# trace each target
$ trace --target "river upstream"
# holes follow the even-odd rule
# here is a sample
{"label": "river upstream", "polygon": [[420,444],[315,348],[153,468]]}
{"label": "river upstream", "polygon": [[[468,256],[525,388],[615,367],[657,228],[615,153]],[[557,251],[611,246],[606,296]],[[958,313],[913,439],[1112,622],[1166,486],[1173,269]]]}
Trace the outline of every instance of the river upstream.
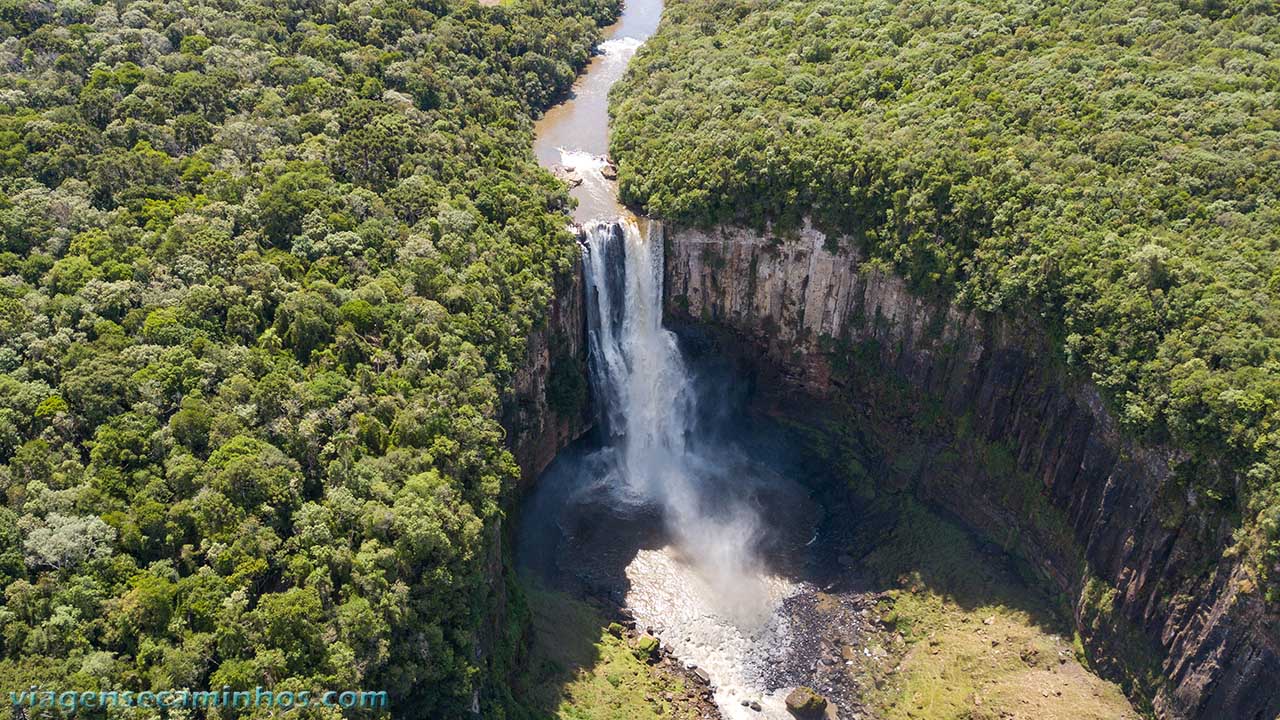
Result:
{"label": "river upstream", "polygon": [[702,671],[724,718],[789,718],[783,699],[797,685],[812,686],[832,700],[831,718],[838,709],[851,718],[858,692],[846,667],[863,631],[866,598],[848,581],[825,574],[822,569],[840,566],[826,549],[840,533],[828,523],[798,475],[797,454],[773,427],[746,417],[744,393],[736,389],[731,370],[712,356],[688,352],[698,339],[680,338],[662,325],[662,243],[657,224],[635,217],[619,205],[608,162],[608,92],[638,48],[655,31],[662,8],[660,0],[630,0],[571,97],[538,122],[535,149],[540,162],[572,182],[578,204],[574,218],[584,229],[591,388],[598,419],[594,437],[563,451],[545,473],[521,509],[516,557],[522,573],[560,591],[604,600],[634,617],[638,627],[655,635],[679,661]]}
{"label": "river upstream", "polygon": [[[1108,720],[1136,717],[1118,688],[1090,674],[1074,658],[1068,635],[1040,596],[1019,583],[1008,556],[921,510],[904,516],[898,499],[874,508],[850,492],[844,472],[775,421],[749,407],[777,412],[776,388],[753,392],[754,371],[699,327],[669,328],[663,319],[664,244],[662,223],[635,216],[619,204],[609,151],[608,95],[636,52],[657,28],[663,0],[629,0],[568,100],[548,112],[536,125],[535,151],[540,163],[570,183],[582,243],[589,375],[595,430],[557,455],[518,510],[515,557],[523,581],[577,599],[659,639],[662,649],[655,672],[684,679],[672,715],[707,718],[793,720],[785,699],[798,687],[810,687],[828,700],[825,718],[851,720],[879,716]],[[645,695],[644,706],[662,713],[661,698]],[[882,562],[875,571],[863,562],[876,553]]]}
{"label": "river upstream", "polygon": [[573,218],[578,222],[615,220],[629,214],[618,204],[616,187],[605,175],[609,136],[608,115],[608,92],[625,72],[627,65],[641,44],[656,31],[663,8],[663,0],[626,0],[618,22],[605,31],[605,38],[583,76],[575,83],[570,98],[550,110],[536,123],[534,149],[539,163],[548,168],[567,170],[581,183],[570,192],[579,203]]}

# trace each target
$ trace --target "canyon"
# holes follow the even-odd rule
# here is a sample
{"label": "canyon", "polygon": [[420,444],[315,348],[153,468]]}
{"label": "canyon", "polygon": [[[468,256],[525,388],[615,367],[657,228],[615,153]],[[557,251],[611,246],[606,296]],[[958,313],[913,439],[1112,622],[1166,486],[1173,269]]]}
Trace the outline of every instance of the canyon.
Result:
{"label": "canyon", "polygon": [[[665,322],[711,334],[718,351],[737,358],[754,393],[753,408],[828,436],[835,451],[850,429],[881,458],[862,478],[849,478],[854,494],[906,493],[955,515],[963,524],[1027,562],[1040,582],[1064,596],[1091,665],[1159,717],[1272,720],[1280,708],[1271,680],[1280,675],[1280,623],[1244,585],[1245,571],[1230,554],[1230,526],[1196,510],[1196,497],[1172,485],[1170,466],[1179,459],[1178,449],[1135,443],[1118,427],[1097,389],[1065,368],[1035,318],[991,317],[912,290],[903,280],[864,261],[855,243],[808,227],[776,235],[737,228],[699,229],[658,225],[665,247]],[[509,442],[528,482],[537,477],[560,449],[589,429],[592,421],[585,396],[577,406],[551,409],[553,378],[586,368],[584,287],[580,268],[562,280],[550,320],[529,342],[529,359],[508,405]]]}
{"label": "canyon", "polygon": [[[662,322],[705,356],[727,358],[750,401],[750,411],[810,439],[809,450],[834,468],[851,503],[873,506],[875,498],[908,497],[943,513],[1022,564],[1027,581],[1059,597],[1093,671],[1119,684],[1137,707],[1161,718],[1226,718],[1273,720],[1280,711],[1280,698],[1269,685],[1280,673],[1280,621],[1250,589],[1248,569],[1231,553],[1233,525],[1178,482],[1172,470],[1183,457],[1178,448],[1137,442],[1118,426],[1099,389],[1067,367],[1038,317],[990,316],[962,307],[936,291],[922,291],[867,258],[855,240],[806,225],[784,231],[759,231],[738,227],[696,228],[648,221],[647,242],[660,244]],[[610,431],[597,425],[612,401],[594,375],[592,334],[602,321],[590,317],[609,271],[579,263],[556,281],[556,295],[545,321],[527,340],[526,357],[504,402],[502,420],[521,475],[516,500],[533,495],[539,517],[569,497],[539,486],[575,474],[553,464],[559,453],[590,432],[608,438]],[[543,166],[573,181],[578,241],[590,259],[598,222],[631,216],[618,202],[608,157],[607,95],[638,47],[655,29],[660,3],[629,4],[573,95],[539,122],[535,151]],[[500,609],[507,606],[508,565],[497,553],[489,560]],[[623,529],[635,519],[608,508],[615,498],[596,508]],[[631,578],[606,592],[621,603]],[[583,462],[580,449],[567,454],[569,464]],[[557,523],[578,523],[571,513]]]}

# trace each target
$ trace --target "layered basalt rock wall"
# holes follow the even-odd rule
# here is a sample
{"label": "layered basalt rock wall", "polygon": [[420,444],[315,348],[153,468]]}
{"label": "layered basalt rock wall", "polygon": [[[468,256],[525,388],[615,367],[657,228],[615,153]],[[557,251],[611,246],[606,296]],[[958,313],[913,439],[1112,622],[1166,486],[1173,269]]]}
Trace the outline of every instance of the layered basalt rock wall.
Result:
{"label": "layered basalt rock wall", "polygon": [[[585,296],[582,263],[579,259],[569,273],[556,280],[555,293],[544,322],[527,337],[525,362],[517,369],[503,402],[501,422],[506,434],[506,443],[520,470],[519,484],[507,498],[510,504],[527,490],[560,450],[584,434],[591,426],[586,374],[586,333]],[[514,574],[510,570],[506,532],[503,521],[493,524],[487,544],[486,569],[489,591],[487,619],[479,631],[475,661],[487,668],[486,679],[473,700],[473,712],[482,717],[485,708],[503,705],[500,683],[508,680],[523,650],[508,635]]]}
{"label": "layered basalt rock wall", "polygon": [[[586,394],[586,331],[585,296],[582,263],[579,258],[570,274],[556,281],[556,292],[544,324],[530,335],[527,342],[526,360],[515,374],[511,390],[504,403],[502,423],[507,433],[507,444],[521,470],[521,489],[527,488],[549,464],[558,452],[589,429],[591,423]],[[562,385],[567,383],[581,390],[575,398],[570,391],[576,388],[557,387],[557,381]],[[571,396],[556,403],[557,394]]]}
{"label": "layered basalt rock wall", "polygon": [[[666,231],[666,305],[670,319],[723,328],[760,360],[762,390],[783,396],[801,391],[809,399],[794,419],[812,422],[814,406],[840,407],[871,419],[880,440],[908,458],[893,469],[900,485],[951,511],[981,533],[1008,546],[1038,569],[1072,601],[1076,623],[1093,663],[1103,674],[1121,680],[1160,717],[1256,720],[1274,720],[1280,710],[1280,621],[1252,591],[1240,560],[1223,553],[1231,543],[1229,524],[1197,509],[1195,493],[1176,485],[1169,468],[1179,458],[1177,449],[1144,446],[1124,437],[1095,388],[1071,377],[1034,321],[983,316],[912,292],[901,278],[871,267],[851,242],[834,241],[810,227],[780,238],[728,227],[711,232],[669,227]],[[912,407],[876,407],[881,383],[901,386]],[[941,419],[924,427],[904,416],[928,404]],[[992,448],[1002,448],[1008,463],[991,463]]]}

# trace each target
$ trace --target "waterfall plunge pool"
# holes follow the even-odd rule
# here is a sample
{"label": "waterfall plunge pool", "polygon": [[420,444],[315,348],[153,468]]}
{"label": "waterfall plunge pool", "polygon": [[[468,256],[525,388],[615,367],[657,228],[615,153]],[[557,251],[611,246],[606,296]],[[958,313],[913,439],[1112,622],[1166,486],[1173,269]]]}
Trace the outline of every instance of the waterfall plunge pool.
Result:
{"label": "waterfall plunge pool", "polygon": [[[630,0],[567,101],[550,110],[537,124],[534,150],[541,164],[576,182],[574,220],[585,228],[592,391],[598,417],[596,431],[559,454],[518,509],[514,551],[522,582],[588,602],[605,617],[618,617],[661,639],[663,664],[697,666],[689,704],[671,706],[672,696],[606,697],[599,717],[569,703],[572,718],[712,717],[790,719],[782,700],[790,687],[811,686],[830,700],[826,717],[851,719],[890,715],[998,717],[1000,704],[1041,720],[1132,717],[1119,691],[1068,660],[1070,642],[1046,628],[1066,627],[1014,578],[1008,557],[915,506],[868,509],[848,484],[848,466],[876,467],[865,458],[814,453],[792,430],[752,411],[749,376],[694,327],[678,335],[662,327],[662,245],[650,241],[648,224],[620,206],[608,159],[608,93],[636,51],[657,28],[663,0]],[[599,632],[555,615],[542,619],[553,635]],[[870,566],[907,591],[896,607],[885,583],[870,584],[861,573]],[[559,668],[550,675],[561,679],[594,668]],[[536,688],[540,697],[560,697],[564,688]],[[921,639],[903,637],[928,632],[927,650],[912,649]],[[592,637],[566,638],[572,644],[591,646]],[[977,621],[982,628],[946,634]],[[1043,668],[1033,658],[1058,657]],[[915,627],[894,627],[900,617]]]}
{"label": "waterfall plunge pool", "polygon": [[838,551],[851,528],[839,524],[853,512],[826,512],[814,492],[832,483],[782,427],[746,411],[749,394],[732,362],[712,352],[699,352],[698,337],[679,337],[662,324],[662,248],[639,222],[620,221],[589,224],[584,252],[591,387],[599,422],[593,434],[561,453],[543,475],[521,509],[516,543],[518,568],[524,578],[633,618],[638,628],[655,635],[678,661],[701,669],[723,718],[789,718],[783,698],[794,686],[812,686],[847,713],[859,709],[866,689],[847,667],[866,659],[869,609],[876,597],[838,561]]}

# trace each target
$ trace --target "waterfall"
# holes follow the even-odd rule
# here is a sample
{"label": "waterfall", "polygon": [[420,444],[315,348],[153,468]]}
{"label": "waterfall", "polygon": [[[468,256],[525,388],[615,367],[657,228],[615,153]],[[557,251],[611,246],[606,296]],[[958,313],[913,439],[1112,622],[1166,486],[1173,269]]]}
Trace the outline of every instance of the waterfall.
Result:
{"label": "waterfall", "polygon": [[[789,603],[803,587],[790,578],[798,564],[778,551],[798,547],[814,533],[805,490],[773,467],[786,453],[754,432],[738,400],[726,400],[724,370],[700,356],[685,357],[675,334],[663,327],[663,246],[659,224],[635,220],[618,202],[616,184],[608,173],[607,95],[642,42],[656,29],[662,0],[626,0],[621,20],[573,91],[573,99],[549,111],[536,125],[535,152],[543,166],[581,182],[569,192],[576,201],[573,217],[585,225],[584,256],[589,374],[600,435],[564,450],[541,477],[520,518],[517,563],[549,584],[618,601],[680,661],[698,666],[712,686],[725,720],[791,720],[781,700],[797,668],[811,669],[814,644],[794,633]],[[613,222],[586,221],[622,216]]]}
{"label": "waterfall", "polygon": [[731,491],[740,457],[733,449],[706,442],[695,444],[694,438],[708,435],[696,432],[699,399],[695,383],[681,353],[676,335],[662,326],[663,246],[653,235],[654,222],[643,231],[634,219],[625,220],[595,223],[587,228],[584,264],[587,283],[590,378],[597,402],[600,422],[607,439],[603,452],[609,459],[618,497],[654,506],[660,513],[676,549],[704,580],[720,603],[720,610],[739,623],[759,623],[767,613],[767,591],[763,588],[757,551],[760,529],[758,513]]}
{"label": "waterfall", "polygon": [[674,334],[662,327],[662,248],[632,220],[597,224],[589,229],[585,263],[588,286],[589,356],[592,385],[600,401],[600,418],[614,448],[620,451],[629,488],[652,499],[685,480],[679,471],[687,455],[686,438],[692,428],[695,406],[692,385]]}
{"label": "waterfall", "polygon": [[624,215],[622,219],[585,225],[583,247],[589,375],[600,435],[562,453],[546,472],[525,507],[519,528],[522,566],[555,585],[617,601],[676,658],[703,671],[725,720],[792,720],[782,700],[797,680],[811,676],[817,658],[813,632],[798,635],[795,619],[812,587],[793,578],[816,526],[807,492],[779,468],[790,468],[785,452],[746,417],[740,394],[731,391],[732,371],[710,354],[685,354],[678,336],[663,325],[664,251],[660,225]]}

